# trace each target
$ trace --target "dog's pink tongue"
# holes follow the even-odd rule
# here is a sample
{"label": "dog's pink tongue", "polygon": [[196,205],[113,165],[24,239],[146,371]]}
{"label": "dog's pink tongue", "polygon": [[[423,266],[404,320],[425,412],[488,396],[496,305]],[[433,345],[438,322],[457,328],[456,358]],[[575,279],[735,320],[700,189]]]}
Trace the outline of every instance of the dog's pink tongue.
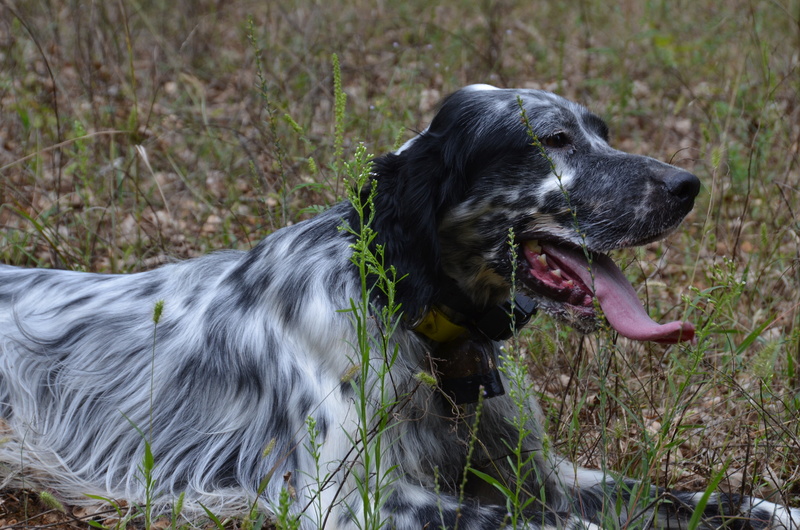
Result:
{"label": "dog's pink tongue", "polygon": [[542,244],[543,250],[580,278],[586,286],[593,288],[594,294],[611,326],[622,335],[630,339],[641,341],[652,341],[669,344],[694,340],[695,328],[691,323],[678,321],[662,324],[655,323],[645,311],[632,286],[623,273],[607,256],[600,254],[593,254],[591,269],[582,251]]}

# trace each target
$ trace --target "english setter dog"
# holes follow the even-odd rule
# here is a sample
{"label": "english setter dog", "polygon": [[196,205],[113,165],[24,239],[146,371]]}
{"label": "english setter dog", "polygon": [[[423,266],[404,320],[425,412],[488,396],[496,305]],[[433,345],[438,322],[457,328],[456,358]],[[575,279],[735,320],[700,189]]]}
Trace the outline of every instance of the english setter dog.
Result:
{"label": "english setter dog", "polygon": [[[5,484],[35,484],[77,503],[88,493],[142,504],[149,492],[141,473],[146,439],[152,451],[155,504],[166,507],[184,491],[187,511],[203,505],[218,513],[241,510],[251,502],[274,510],[282,491],[289,491],[304,528],[360,528],[365,522],[365,497],[388,529],[485,529],[510,528],[509,507],[483,479],[521,487],[528,499],[523,528],[686,527],[699,504],[702,527],[798,528],[800,512],[753,497],[647,490],[651,502],[634,514],[636,481],[576,467],[548,449],[537,402],[530,396],[521,453],[530,457],[517,486],[507,456],[519,433],[509,420],[521,414],[512,397],[519,384],[503,372],[501,341],[538,308],[587,333],[605,321],[622,336],[635,340],[671,343],[693,339],[694,327],[685,321],[657,324],[648,317],[629,282],[604,252],[656,241],[672,231],[692,208],[701,184],[693,174],[647,157],[623,153],[610,147],[605,122],[581,106],[544,91],[472,85],[446,97],[429,127],[397,150],[373,160],[371,182],[377,190],[368,208],[385,263],[398,272],[396,300],[403,305],[388,343],[392,358],[372,354],[373,371],[361,371],[353,316],[345,311],[362,296],[362,283],[352,260],[354,235],[342,226],[358,227],[359,219],[349,200],[307,221],[276,231],[248,252],[226,251],[136,274],[111,275],[0,266],[0,413],[3,419],[0,463]],[[367,477],[363,434],[383,432],[380,467]],[[370,306],[377,322],[388,297],[374,290]],[[387,331],[373,321],[366,329],[376,338]],[[374,413],[386,401],[397,404],[381,416]],[[387,383],[357,381],[382,373]],[[383,476],[382,496],[368,490]],[[155,325],[154,306],[164,309]],[[376,424],[359,426],[364,417]]]}

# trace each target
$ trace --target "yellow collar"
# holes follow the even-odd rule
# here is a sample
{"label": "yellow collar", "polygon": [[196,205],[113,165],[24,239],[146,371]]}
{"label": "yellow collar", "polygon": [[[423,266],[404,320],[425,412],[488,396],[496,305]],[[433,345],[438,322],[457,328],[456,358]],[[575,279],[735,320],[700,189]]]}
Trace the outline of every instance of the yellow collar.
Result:
{"label": "yellow collar", "polygon": [[442,311],[435,308],[432,308],[425,313],[418,323],[413,329],[434,341],[443,343],[453,341],[462,335],[467,332],[467,328],[454,323],[447,318]]}
{"label": "yellow collar", "polygon": [[441,343],[450,342],[473,330],[492,341],[504,341],[511,337],[515,330],[519,330],[526,325],[537,310],[537,302],[523,294],[517,292],[513,299],[488,309],[477,318],[469,321],[468,327],[456,324],[447,317],[442,310],[434,307],[424,313],[416,322],[411,325],[411,329],[424,335],[434,341]]}

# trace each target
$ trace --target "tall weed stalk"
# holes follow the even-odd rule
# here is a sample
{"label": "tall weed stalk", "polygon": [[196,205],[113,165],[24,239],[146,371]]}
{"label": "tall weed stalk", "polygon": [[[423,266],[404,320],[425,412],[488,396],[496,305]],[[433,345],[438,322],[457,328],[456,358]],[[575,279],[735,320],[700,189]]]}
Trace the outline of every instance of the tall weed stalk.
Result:
{"label": "tall weed stalk", "polygon": [[[352,513],[363,529],[377,530],[387,525],[381,510],[390,492],[395,469],[384,461],[387,431],[391,428],[391,412],[398,400],[388,376],[397,358],[398,346],[390,340],[399,323],[400,305],[395,298],[395,286],[399,279],[393,266],[385,266],[383,247],[375,244],[376,232],[373,227],[374,213],[375,182],[370,180],[371,164],[364,145],[359,145],[351,162],[345,162],[344,166],[350,185],[346,193],[357,215],[357,226],[343,226],[343,230],[354,236],[352,260],[360,279],[360,299],[351,301],[348,312],[355,331],[356,341],[353,345],[357,367],[351,382],[356,394],[357,433],[351,440],[359,455],[359,469],[353,470],[359,497],[360,513]],[[373,302],[377,297],[384,301],[379,305]]]}

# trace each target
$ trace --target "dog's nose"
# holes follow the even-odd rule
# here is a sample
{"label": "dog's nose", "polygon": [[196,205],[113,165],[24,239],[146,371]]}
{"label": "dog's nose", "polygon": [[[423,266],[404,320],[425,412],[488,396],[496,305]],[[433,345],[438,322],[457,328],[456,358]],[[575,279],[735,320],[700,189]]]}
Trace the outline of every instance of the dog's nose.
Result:
{"label": "dog's nose", "polygon": [[664,183],[668,191],[677,198],[683,200],[693,200],[699,193],[701,185],[700,180],[693,174],[683,170],[675,169],[664,176]]}

